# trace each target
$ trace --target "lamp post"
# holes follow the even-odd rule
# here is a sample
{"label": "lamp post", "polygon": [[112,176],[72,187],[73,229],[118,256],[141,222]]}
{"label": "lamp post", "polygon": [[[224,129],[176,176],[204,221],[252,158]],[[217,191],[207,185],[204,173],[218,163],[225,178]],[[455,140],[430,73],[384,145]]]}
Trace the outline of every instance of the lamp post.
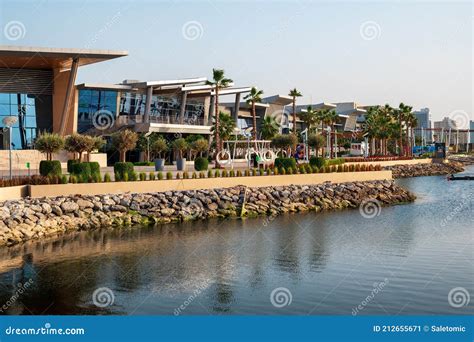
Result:
{"label": "lamp post", "polygon": [[2,121],[8,130],[8,138],[9,158],[9,174],[10,180],[13,178],[12,173],[12,126],[17,122],[18,118],[14,116],[6,116]]}

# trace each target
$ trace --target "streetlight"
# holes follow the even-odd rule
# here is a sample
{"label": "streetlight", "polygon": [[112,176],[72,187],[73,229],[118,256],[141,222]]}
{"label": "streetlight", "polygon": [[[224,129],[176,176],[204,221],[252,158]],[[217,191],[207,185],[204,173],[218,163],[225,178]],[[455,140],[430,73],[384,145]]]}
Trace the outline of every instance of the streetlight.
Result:
{"label": "streetlight", "polygon": [[14,116],[6,116],[2,121],[8,130],[8,137],[9,157],[9,169],[10,181],[13,177],[12,176],[12,127],[18,120],[18,118]]}

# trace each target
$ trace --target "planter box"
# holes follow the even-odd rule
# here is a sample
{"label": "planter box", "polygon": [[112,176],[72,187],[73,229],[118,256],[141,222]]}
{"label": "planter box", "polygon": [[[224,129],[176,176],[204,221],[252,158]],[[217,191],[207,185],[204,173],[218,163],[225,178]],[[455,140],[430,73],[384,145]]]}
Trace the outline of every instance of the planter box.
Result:
{"label": "planter box", "polygon": [[28,186],[29,185],[23,185],[21,186],[5,187],[1,187],[0,190],[0,201],[11,200],[16,199],[20,199],[29,195]]}
{"label": "planter box", "polygon": [[256,187],[294,185],[301,185],[320,184],[326,182],[337,183],[359,181],[384,180],[392,180],[392,171],[368,171],[366,172],[328,173],[314,174],[309,174],[266,176],[261,176],[217,178],[191,179],[124,182],[96,183],[45,185],[35,185],[29,186],[30,192],[30,196],[35,198],[44,197],[66,196],[76,194],[89,195],[112,194],[128,192],[136,193],[157,192],[163,192],[173,190],[191,190],[221,188],[243,185],[251,187]]}

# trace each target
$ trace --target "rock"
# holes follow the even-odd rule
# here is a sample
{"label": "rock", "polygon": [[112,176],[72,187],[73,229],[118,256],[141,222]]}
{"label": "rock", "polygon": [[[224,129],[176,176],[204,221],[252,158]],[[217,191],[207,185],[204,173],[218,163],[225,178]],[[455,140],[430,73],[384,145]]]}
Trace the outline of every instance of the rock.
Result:
{"label": "rock", "polygon": [[94,204],[90,201],[82,199],[78,199],[76,202],[80,209],[91,208],[95,207],[94,206]]}
{"label": "rock", "polygon": [[67,202],[62,203],[60,207],[64,213],[71,213],[76,211],[79,210],[79,206],[76,202],[70,201],[65,201]]}

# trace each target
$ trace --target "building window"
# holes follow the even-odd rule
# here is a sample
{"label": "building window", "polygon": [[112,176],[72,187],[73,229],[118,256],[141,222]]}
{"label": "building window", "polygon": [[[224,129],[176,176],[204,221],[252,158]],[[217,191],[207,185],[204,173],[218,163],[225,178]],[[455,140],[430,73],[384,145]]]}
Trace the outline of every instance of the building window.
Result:
{"label": "building window", "polygon": [[13,149],[29,149],[34,147],[34,141],[40,131],[46,131],[50,132],[52,129],[52,99],[50,95],[35,95],[20,93],[0,93],[0,124],[2,136],[0,140],[0,147],[3,149],[8,149],[8,137],[3,123],[4,117],[13,116],[17,118],[17,122],[13,126],[11,141]]}
{"label": "building window", "polygon": [[77,129],[79,133],[84,133],[94,128],[94,118],[96,114],[101,111],[105,111],[110,112],[110,115],[115,119],[117,111],[117,91],[110,91],[90,89],[79,90],[78,111],[78,122]]}

